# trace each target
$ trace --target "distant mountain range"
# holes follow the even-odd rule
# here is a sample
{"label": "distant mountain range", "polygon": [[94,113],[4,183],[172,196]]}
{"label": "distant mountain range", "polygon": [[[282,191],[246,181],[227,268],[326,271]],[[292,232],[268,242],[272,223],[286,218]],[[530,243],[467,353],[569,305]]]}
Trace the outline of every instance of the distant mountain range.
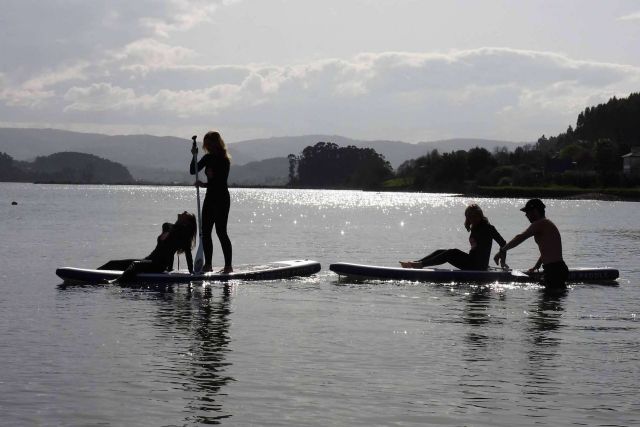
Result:
{"label": "distant mountain range", "polygon": [[377,152],[384,155],[395,169],[404,161],[422,156],[436,148],[440,153],[458,150],[468,150],[475,147],[482,147],[491,151],[497,147],[506,147],[511,150],[528,143],[484,139],[462,138],[432,141],[413,144],[399,141],[381,140],[357,140],[335,135],[305,135],[303,136],[279,137],[249,140],[229,144],[236,152],[248,157],[253,157],[253,160],[259,160],[270,157],[285,157],[289,154],[299,154],[307,146],[313,145],[321,141],[334,143],[342,147],[352,145],[361,148],[373,148]]}
{"label": "distant mountain range", "polygon": [[[187,172],[190,156],[191,138],[163,137],[147,135],[124,135],[114,136],[49,129],[11,128],[0,128],[0,152],[5,152],[17,160],[32,160],[36,157],[71,151],[91,154],[120,163],[127,167],[135,179],[153,182],[189,182],[193,179]],[[482,147],[491,150],[497,147],[506,147],[511,150],[526,143],[483,139],[452,139],[411,144],[406,142],[381,140],[373,141],[356,140],[336,135],[306,135],[248,140],[227,144],[234,165],[230,177],[230,183],[246,185],[278,185],[287,180],[288,174],[287,154],[298,155],[305,147],[321,141],[334,143],[340,146],[352,145],[363,148],[372,148],[383,154],[395,169],[403,162],[423,155],[434,149],[444,152]]]}

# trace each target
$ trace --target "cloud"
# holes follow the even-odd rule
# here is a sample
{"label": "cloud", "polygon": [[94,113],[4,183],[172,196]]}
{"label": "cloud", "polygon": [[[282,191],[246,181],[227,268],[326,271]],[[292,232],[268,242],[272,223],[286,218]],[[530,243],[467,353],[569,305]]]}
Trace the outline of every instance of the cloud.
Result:
{"label": "cloud", "polygon": [[163,39],[194,29],[200,24],[210,21],[218,9],[235,2],[224,0],[106,0],[86,1],[49,0],[37,3],[37,12],[31,1],[2,1],[2,17],[0,21],[3,32],[0,42],[4,71],[10,74],[16,73],[23,77],[28,77],[33,73],[41,73],[43,68],[76,62],[79,58],[93,63],[103,61],[105,51],[113,51],[141,40],[159,37]]}
{"label": "cloud", "polygon": [[611,96],[625,96],[640,86],[640,69],[632,66],[579,60],[558,53],[500,48],[485,48],[437,53],[394,52],[364,53],[345,59],[323,59],[300,64],[196,65],[189,62],[198,56],[191,50],[150,39],[141,39],[109,54],[103,62],[94,64],[80,63],[35,77],[12,90],[5,75],[2,93],[6,104],[38,109],[40,114],[59,111],[71,122],[82,120],[92,123],[109,113],[115,125],[137,121],[164,129],[173,122],[179,127],[213,122],[233,128],[238,136],[258,130],[268,133],[340,133],[353,137],[417,140],[458,136],[471,136],[523,140],[531,140],[543,133],[552,134],[573,124],[579,111],[592,104],[605,101]]}
{"label": "cloud", "polygon": [[178,31],[186,31],[201,23],[209,21],[220,6],[228,5],[240,1],[238,0],[171,0],[166,3],[167,13],[160,17],[144,17],[140,19],[140,23],[145,27],[150,28],[155,36],[168,37],[170,33]]}
{"label": "cloud", "polygon": [[115,86],[108,83],[100,82],[102,83],[95,83],[87,87],[74,87],[67,91],[63,98],[69,104],[64,107],[64,112],[77,111],[134,111],[144,106],[146,97],[137,97],[134,90]]}
{"label": "cloud", "polygon": [[618,18],[618,20],[625,21],[640,21],[640,11],[638,12],[637,12],[625,15]]}
{"label": "cloud", "polygon": [[119,66],[122,70],[135,72],[144,75],[153,70],[177,67],[197,56],[193,50],[178,46],[169,45],[150,38],[138,40],[128,44],[121,49],[111,53],[111,61]]}
{"label": "cloud", "polygon": [[85,70],[89,67],[88,63],[82,61],[72,65],[61,67],[55,70],[46,71],[38,76],[25,81],[22,85],[23,88],[28,89],[37,90],[52,86],[69,81],[76,80],[85,80],[89,77],[85,74]]}

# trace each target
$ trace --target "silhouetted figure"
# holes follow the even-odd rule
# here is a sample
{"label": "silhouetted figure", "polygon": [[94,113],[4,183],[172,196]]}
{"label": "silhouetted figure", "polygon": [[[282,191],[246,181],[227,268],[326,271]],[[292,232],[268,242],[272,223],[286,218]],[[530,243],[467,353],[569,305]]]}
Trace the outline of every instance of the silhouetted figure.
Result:
{"label": "silhouetted figure", "polygon": [[[195,184],[207,188],[202,210],[202,235],[205,260],[204,271],[212,271],[212,261],[213,245],[211,236],[214,225],[222,248],[225,264],[221,272],[228,273],[232,272],[232,245],[227,232],[227,226],[230,207],[230,196],[227,183],[230,167],[230,158],[223,140],[218,132],[209,131],[203,139],[203,149],[207,152],[195,166],[193,158],[190,165],[190,173],[194,174],[204,168],[207,179],[206,185],[198,180]],[[192,154],[197,154],[197,146],[192,149]]]}
{"label": "silhouetted figure", "polygon": [[173,270],[173,260],[176,253],[184,253],[187,261],[189,272],[193,273],[193,264],[191,250],[194,246],[197,226],[196,220],[194,215],[185,211],[178,215],[176,222],[173,224],[167,223],[163,224],[162,232],[157,239],[157,244],[154,250],[148,256],[143,259],[138,259],[118,260],[110,261],[97,269],[102,270],[117,270],[124,272],[115,282],[121,283],[133,280],[138,273],[158,273]]}
{"label": "silhouetted figure", "polygon": [[485,270],[488,268],[492,244],[494,239],[501,247],[506,243],[500,234],[493,225],[491,225],[478,205],[472,204],[465,209],[465,227],[470,233],[469,241],[471,247],[468,254],[458,249],[440,249],[417,261],[400,261],[401,266],[405,268],[420,268],[448,263],[461,270]]}
{"label": "silhouetted figure", "polygon": [[544,283],[546,287],[553,288],[562,288],[566,286],[566,282],[568,275],[568,268],[563,260],[562,253],[562,249],[561,236],[558,229],[553,222],[545,217],[545,206],[540,199],[531,199],[520,210],[524,212],[531,225],[524,231],[516,236],[498,251],[494,258],[496,264],[504,265],[506,258],[506,251],[517,246],[532,236],[537,244],[540,252],[540,256],[534,266],[527,272],[532,272],[538,270],[542,265],[544,272]]}

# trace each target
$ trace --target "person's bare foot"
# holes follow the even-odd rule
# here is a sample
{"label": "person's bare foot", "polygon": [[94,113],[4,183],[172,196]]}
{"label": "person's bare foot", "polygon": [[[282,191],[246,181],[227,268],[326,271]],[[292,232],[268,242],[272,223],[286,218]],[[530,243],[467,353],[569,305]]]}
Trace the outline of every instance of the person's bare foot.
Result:
{"label": "person's bare foot", "polygon": [[211,272],[212,270],[212,265],[208,264],[205,264],[203,267],[203,272]]}
{"label": "person's bare foot", "polygon": [[232,273],[233,271],[233,267],[231,266],[225,266],[224,268],[219,271],[219,273],[226,274]]}

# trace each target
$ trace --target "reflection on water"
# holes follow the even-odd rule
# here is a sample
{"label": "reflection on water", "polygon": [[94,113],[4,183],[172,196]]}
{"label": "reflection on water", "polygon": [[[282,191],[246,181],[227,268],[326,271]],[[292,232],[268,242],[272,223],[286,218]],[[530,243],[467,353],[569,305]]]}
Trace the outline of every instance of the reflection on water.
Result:
{"label": "reflection on water", "polygon": [[167,309],[158,313],[158,319],[156,326],[172,329],[174,321],[182,330],[189,331],[192,338],[188,353],[191,357],[182,374],[191,381],[190,391],[194,391],[196,396],[187,406],[191,413],[186,420],[209,423],[231,416],[222,414],[222,405],[216,402],[216,398],[223,386],[234,379],[224,374],[225,370],[230,364],[226,359],[227,347],[229,342],[230,286],[226,285],[222,287],[222,294],[217,300],[212,297],[211,287],[205,287],[203,294],[195,294],[191,291],[187,292],[183,304],[168,304]]}
{"label": "reflection on water", "polygon": [[562,366],[556,359],[560,351],[560,345],[563,339],[562,334],[562,319],[564,311],[563,302],[567,295],[568,290],[552,290],[540,289],[537,304],[530,309],[529,314],[530,325],[526,328],[528,345],[526,370],[528,377],[525,393],[529,395],[557,395],[563,387],[562,372]]}
{"label": "reflection on water", "polygon": [[[466,341],[470,344],[470,348],[473,349],[480,347],[485,347],[487,343],[486,329],[481,327],[491,321],[491,316],[489,312],[489,306],[491,299],[491,289],[487,286],[479,286],[473,288],[466,299],[463,311],[463,322],[470,326],[466,335]],[[473,355],[468,359],[473,359]]]}
{"label": "reflection on water", "polygon": [[231,285],[223,285],[219,296],[214,296],[211,286],[204,286],[200,292],[194,292],[190,286],[182,293],[164,292],[158,294],[158,312],[153,326],[170,332],[176,329],[183,334],[186,353],[189,357],[184,362],[171,367],[186,380],[183,386],[188,395],[194,396],[185,406],[187,416],[184,421],[208,424],[216,424],[232,415],[224,414],[223,409],[217,398],[224,386],[234,379],[224,373],[230,365],[226,358],[228,351],[229,338]]}
{"label": "reflection on water", "polygon": [[[230,337],[229,333],[231,309],[230,303],[234,285],[226,284],[219,288],[206,285],[201,286],[169,285],[163,284],[158,286],[148,285],[144,287],[123,288],[119,295],[123,298],[132,300],[139,304],[143,301],[152,327],[159,340],[172,342],[178,346],[163,356],[168,359],[155,368],[162,372],[162,377],[154,381],[163,384],[160,388],[179,393],[184,400],[184,421],[189,424],[219,424],[221,420],[232,417],[223,408],[219,398],[225,385],[235,379],[225,373],[231,365],[228,359]],[[76,287],[59,286],[60,291]]]}
{"label": "reflection on water", "polygon": [[[315,426],[340,425],[638,425],[639,309],[638,235],[637,204],[547,200],[548,213],[561,230],[567,263],[572,266],[607,266],[621,269],[620,287],[575,285],[564,295],[547,295],[534,285],[470,285],[369,282],[360,285],[334,284],[336,277],[325,270],[308,282],[241,283],[227,289],[214,284],[126,290],[115,286],[56,289],[55,268],[66,265],[84,267],[125,256],[145,256],[152,248],[159,224],[195,204],[193,187],[38,186],[0,184],[4,196],[19,201],[18,207],[0,204],[0,234],[8,244],[0,246],[2,286],[0,313],[4,345],[0,345],[0,425],[184,425],[203,424]],[[332,191],[232,189],[231,233],[239,264],[307,257],[326,265],[341,261],[386,265],[442,247],[468,248],[468,234],[462,226],[462,212],[469,201],[478,202],[506,239],[520,232],[528,224],[519,209],[522,199],[471,199],[442,195]],[[529,240],[512,252],[509,265],[526,269],[538,258],[535,243]]]}

